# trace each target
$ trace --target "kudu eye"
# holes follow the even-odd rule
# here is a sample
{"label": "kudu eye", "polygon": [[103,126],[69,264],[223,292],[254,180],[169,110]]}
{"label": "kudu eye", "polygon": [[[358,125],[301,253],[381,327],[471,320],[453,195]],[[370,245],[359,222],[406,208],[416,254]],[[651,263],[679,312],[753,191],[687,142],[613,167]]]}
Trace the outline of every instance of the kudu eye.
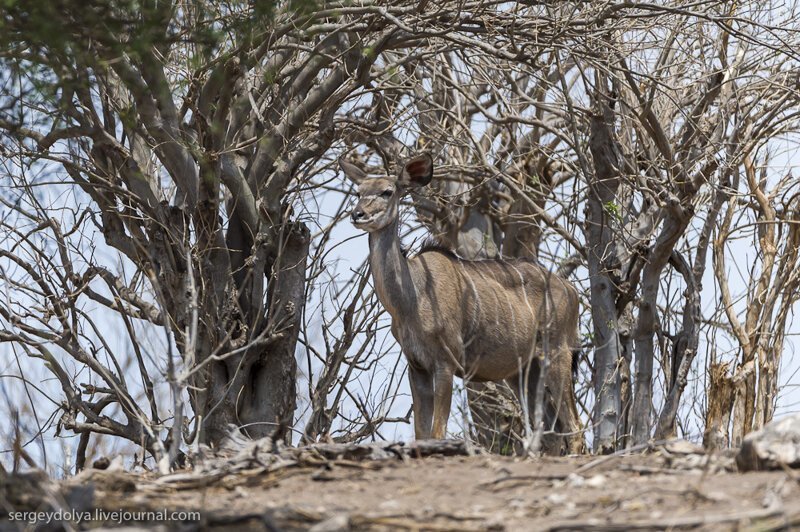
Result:
{"label": "kudu eye", "polygon": [[390,198],[393,194],[394,193],[393,189],[387,189],[381,193],[380,196],[383,198]]}

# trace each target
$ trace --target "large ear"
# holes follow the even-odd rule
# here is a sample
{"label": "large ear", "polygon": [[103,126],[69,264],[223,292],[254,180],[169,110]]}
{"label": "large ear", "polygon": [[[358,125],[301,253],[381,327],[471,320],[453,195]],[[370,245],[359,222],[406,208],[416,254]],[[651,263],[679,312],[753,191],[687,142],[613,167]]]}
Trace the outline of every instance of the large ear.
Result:
{"label": "large ear", "polygon": [[431,182],[433,175],[433,162],[432,157],[427,153],[414,156],[407,161],[401,170],[398,182],[405,186],[424,186]]}
{"label": "large ear", "polygon": [[344,158],[340,158],[338,161],[340,167],[346,176],[352,181],[357,184],[361,184],[365,180],[368,178],[368,174],[352,163],[348,162]]}

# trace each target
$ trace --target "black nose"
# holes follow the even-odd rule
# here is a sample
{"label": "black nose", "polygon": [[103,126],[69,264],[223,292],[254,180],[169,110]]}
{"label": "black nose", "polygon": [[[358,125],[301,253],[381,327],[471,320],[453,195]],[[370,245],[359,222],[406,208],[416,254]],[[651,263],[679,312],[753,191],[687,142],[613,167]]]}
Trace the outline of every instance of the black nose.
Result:
{"label": "black nose", "polygon": [[357,222],[365,217],[365,215],[364,210],[356,208],[351,214],[351,219],[353,222]]}

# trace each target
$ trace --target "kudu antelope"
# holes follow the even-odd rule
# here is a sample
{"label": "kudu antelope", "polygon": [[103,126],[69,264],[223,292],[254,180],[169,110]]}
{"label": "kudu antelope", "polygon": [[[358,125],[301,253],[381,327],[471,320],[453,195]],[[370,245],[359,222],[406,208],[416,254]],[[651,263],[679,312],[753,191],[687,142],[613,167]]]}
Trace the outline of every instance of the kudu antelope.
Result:
{"label": "kudu antelope", "polygon": [[506,380],[519,392],[520,374],[532,363],[528,380],[528,410],[532,415],[538,371],[537,350],[547,343],[550,363],[546,380],[548,393],[561,431],[567,432],[568,452],[581,452],[583,446],[572,384],[572,349],[576,344],[578,317],[578,294],[570,283],[533,262],[524,260],[493,260],[465,261],[446,251],[431,249],[408,259],[401,250],[398,232],[399,201],[411,187],[420,187],[430,183],[433,173],[433,162],[429,154],[414,156],[402,166],[397,177],[371,177],[355,165],[342,159],[338,162],[346,176],[358,185],[358,202],[351,214],[352,223],[369,233],[369,257],[376,293],[392,319],[391,330],[407,358],[413,404],[415,435],[417,439],[444,438],[450,410],[454,375],[474,382]]}

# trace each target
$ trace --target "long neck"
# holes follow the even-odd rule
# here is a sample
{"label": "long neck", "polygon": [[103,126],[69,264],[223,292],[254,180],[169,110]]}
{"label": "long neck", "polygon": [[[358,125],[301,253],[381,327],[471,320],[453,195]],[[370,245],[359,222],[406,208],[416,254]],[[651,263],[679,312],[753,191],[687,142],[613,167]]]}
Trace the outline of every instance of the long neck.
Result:
{"label": "long neck", "polygon": [[401,252],[398,230],[398,224],[396,220],[384,228],[369,234],[370,262],[372,273],[375,283],[375,289],[381,302],[393,317],[397,316],[404,317],[413,315],[416,307],[416,291],[411,276],[407,259]]}

